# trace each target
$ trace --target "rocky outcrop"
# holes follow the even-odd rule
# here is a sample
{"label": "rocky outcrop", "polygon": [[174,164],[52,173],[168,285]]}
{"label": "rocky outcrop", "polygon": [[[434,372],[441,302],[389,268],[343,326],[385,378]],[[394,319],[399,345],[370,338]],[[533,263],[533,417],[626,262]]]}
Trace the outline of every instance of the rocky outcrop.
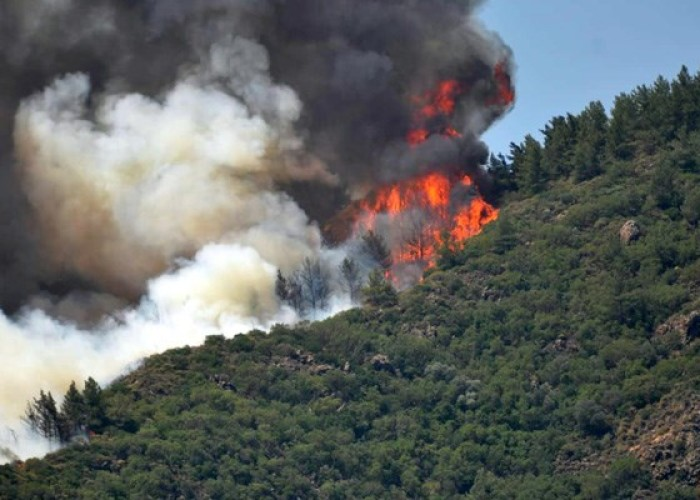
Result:
{"label": "rocky outcrop", "polygon": [[638,240],[641,235],[641,229],[638,223],[634,220],[629,220],[624,223],[619,232],[620,240],[623,244],[628,245],[632,242]]}
{"label": "rocky outcrop", "polygon": [[574,353],[580,351],[580,344],[573,338],[565,336],[561,336],[543,348],[543,352],[551,354],[562,353]]}
{"label": "rocky outcrop", "polygon": [[276,357],[273,361],[273,365],[283,368],[290,371],[305,371],[315,375],[320,375],[325,373],[334,369],[334,367],[330,365],[316,362],[315,358],[312,354],[304,353],[299,350],[297,350],[290,355],[281,357]]}
{"label": "rocky outcrop", "polygon": [[384,354],[375,354],[369,361],[370,363],[375,370],[381,370],[388,371],[392,373],[396,370],[394,368],[388,356]]}
{"label": "rocky outcrop", "polygon": [[680,336],[681,341],[686,344],[699,337],[700,337],[700,311],[692,311],[691,313],[683,315],[682,314],[674,315],[655,329],[655,334],[661,336],[676,333]]}
{"label": "rocky outcrop", "polygon": [[667,398],[656,405],[653,412],[646,418],[635,418],[621,434],[619,445],[622,450],[633,455],[649,467],[656,480],[674,479],[687,484],[696,485],[700,484],[700,394],[690,394],[683,397]]}

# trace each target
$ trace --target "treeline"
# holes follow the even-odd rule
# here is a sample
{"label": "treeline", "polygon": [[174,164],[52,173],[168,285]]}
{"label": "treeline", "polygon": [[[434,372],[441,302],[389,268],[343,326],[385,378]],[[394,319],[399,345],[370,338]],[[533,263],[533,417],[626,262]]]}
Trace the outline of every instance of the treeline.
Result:
{"label": "treeline", "polygon": [[45,438],[62,443],[69,443],[74,437],[85,436],[92,431],[99,431],[106,422],[106,412],[102,394],[102,389],[91,376],[84,382],[84,388],[82,392],[77,389],[75,382],[72,382],[59,407],[51,392],[40,391],[39,396],[28,402],[23,419],[31,430]]}
{"label": "treeline", "polygon": [[[572,155],[569,174],[546,176],[544,192],[528,197],[526,184],[512,191],[497,220],[464,246],[441,245],[438,262],[418,285],[397,296],[385,279],[381,259],[357,250],[347,262],[318,263],[336,292],[360,275],[359,299],[378,307],[357,308],[321,322],[304,322],[226,339],[213,335],[199,348],[183,347],[146,359],[142,366],[104,390],[105,424],[87,446],[67,447],[42,459],[0,466],[0,498],[382,498],[609,499],[654,498],[669,500],[699,498],[696,417],[700,408],[700,234],[688,208],[700,184],[699,143],[678,124],[667,143],[654,143],[655,123],[639,114],[640,124],[626,139],[634,148],[628,160],[611,151],[611,117],[606,117],[601,163],[591,168],[602,173],[587,182],[576,182],[579,168]],[[311,302],[302,275],[281,275],[280,285],[298,282],[308,309]],[[624,241],[621,231],[633,219],[639,234]],[[296,270],[314,276],[320,272],[312,259]],[[581,155],[580,137],[567,151]],[[540,145],[540,166],[545,165],[547,145]],[[524,173],[517,161],[510,180]],[[368,246],[381,250],[381,239]]]}
{"label": "treeline", "polygon": [[382,236],[369,229],[362,237],[359,247],[335,269],[330,269],[319,259],[306,258],[299,269],[286,275],[278,269],[275,286],[275,293],[280,302],[289,306],[301,317],[314,317],[316,312],[327,308],[333,291],[334,285],[347,295],[353,303],[363,302],[375,306],[396,304],[396,291],[387,277],[393,263],[389,247]]}
{"label": "treeline", "polygon": [[498,196],[515,190],[527,196],[543,191],[551,180],[568,179],[578,182],[588,180],[615,166],[616,162],[629,160],[642,155],[652,155],[663,149],[668,150],[663,171],[659,175],[659,190],[668,192],[662,203],[667,208],[681,208],[682,201],[673,192],[673,166],[677,165],[687,171],[695,171],[700,164],[697,152],[700,147],[700,73],[692,76],[684,65],[672,82],[660,76],[652,85],[641,85],[631,92],[617,95],[609,117],[600,101],[591,102],[581,113],[554,117],[544,126],[542,143],[529,134],[519,143],[511,143],[508,154],[491,155],[488,168],[492,172]]}

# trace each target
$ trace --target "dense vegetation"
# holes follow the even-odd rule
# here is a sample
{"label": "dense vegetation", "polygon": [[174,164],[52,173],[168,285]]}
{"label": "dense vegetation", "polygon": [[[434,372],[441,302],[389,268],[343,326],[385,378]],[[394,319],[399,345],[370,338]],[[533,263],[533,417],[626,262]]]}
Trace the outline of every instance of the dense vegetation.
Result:
{"label": "dense vegetation", "polygon": [[697,439],[700,422],[700,315],[700,236],[700,75],[691,77],[684,68],[674,82],[659,81],[618,97],[609,118],[597,102],[576,116],[556,117],[544,128],[544,144],[529,136],[507,156],[493,157],[491,163],[504,204],[500,219],[463,247],[442,244],[440,261],[419,286],[395,297],[375,274],[368,306],[318,323],[276,327],[268,334],[257,332],[231,339],[211,336],[203,347],[178,349],[147,359],[142,367],[99,393],[100,420],[87,425],[98,433],[47,458],[0,467],[0,497],[47,498],[359,498],[469,497],[474,498],[696,498],[700,472]]}

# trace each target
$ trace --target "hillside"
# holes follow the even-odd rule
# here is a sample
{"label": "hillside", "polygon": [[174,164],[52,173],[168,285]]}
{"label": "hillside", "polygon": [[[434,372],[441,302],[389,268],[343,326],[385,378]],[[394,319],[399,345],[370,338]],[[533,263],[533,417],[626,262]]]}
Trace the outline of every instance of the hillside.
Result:
{"label": "hillside", "polygon": [[682,72],[675,82],[660,81],[619,97],[609,120],[596,102],[579,115],[555,118],[545,128],[544,145],[531,137],[512,147],[510,157],[491,158],[502,206],[499,219],[462,247],[443,245],[440,260],[419,286],[398,295],[398,301],[355,309],[322,322],[276,327],[269,333],[255,332],[230,339],[213,336],[202,347],[185,347],[146,359],[141,367],[102,391],[103,413],[88,439],[44,458],[0,467],[0,498],[453,498],[696,498],[700,487],[700,339],[700,131],[700,77]]}

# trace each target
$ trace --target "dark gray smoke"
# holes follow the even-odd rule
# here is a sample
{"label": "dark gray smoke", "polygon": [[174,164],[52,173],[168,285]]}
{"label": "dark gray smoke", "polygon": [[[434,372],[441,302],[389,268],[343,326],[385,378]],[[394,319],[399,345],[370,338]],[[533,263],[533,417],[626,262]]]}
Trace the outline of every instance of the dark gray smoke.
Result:
{"label": "dark gray smoke", "polygon": [[[22,102],[67,74],[78,72],[88,75],[91,86],[86,108],[95,113],[104,96],[137,93],[158,100],[179,82],[194,75],[201,86],[222,89],[239,99],[283,137],[294,135],[304,147],[288,148],[281,146],[274,162],[287,170],[272,177],[278,188],[291,195],[312,219],[322,221],[337,211],[350,196],[356,196],[381,183],[411,176],[420,171],[448,166],[474,170],[487,154],[478,137],[504,110],[487,102],[497,90],[493,67],[502,62],[510,68],[510,51],[497,36],[484,31],[472,16],[481,2],[474,0],[5,0],[0,3],[0,277],[0,302],[6,311],[15,307],[39,287],[60,287],[77,279],[101,288],[103,283],[76,266],[47,263],[46,228],[37,223],[46,208],[36,196],[26,198],[26,182],[17,165],[15,118]],[[416,111],[410,97],[421,94],[445,78],[456,78],[469,90],[457,108],[453,124],[464,134],[460,140],[446,141],[437,136],[417,148],[409,148],[404,141]],[[283,131],[290,123],[273,92],[282,92],[269,82],[291,88],[301,100],[302,112],[292,131]],[[191,257],[198,248],[172,255]]]}

